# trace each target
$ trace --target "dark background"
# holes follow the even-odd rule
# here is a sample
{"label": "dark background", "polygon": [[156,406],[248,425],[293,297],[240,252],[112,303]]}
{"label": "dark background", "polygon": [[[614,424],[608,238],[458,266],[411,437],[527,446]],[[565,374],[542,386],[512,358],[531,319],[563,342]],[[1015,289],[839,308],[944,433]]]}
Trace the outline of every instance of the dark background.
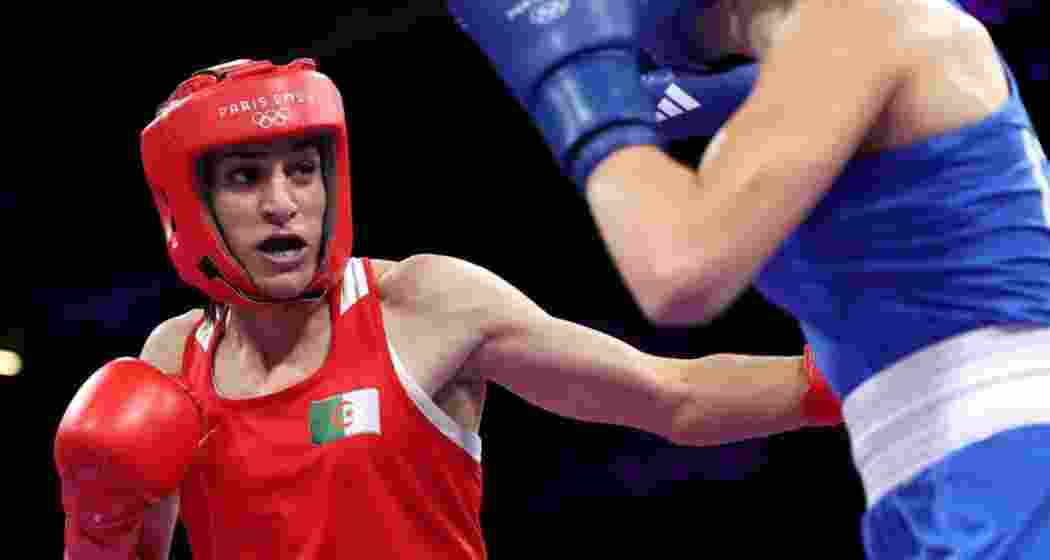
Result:
{"label": "dark background", "polygon": [[[32,169],[34,180],[3,192],[2,206],[18,229],[12,240],[29,250],[30,273],[10,280],[30,279],[29,300],[13,289],[0,348],[19,349],[26,363],[20,376],[0,379],[1,421],[12,436],[8,534],[33,546],[32,557],[60,557],[63,515],[50,451],[57,422],[79,385],[100,365],[117,356],[136,355],[153,326],[202,302],[199,296],[177,279],[165,253],[159,224],[141,169],[137,136],[161,101],[192,71],[236,58],[272,59],[315,58],[342,90],[351,123],[355,254],[396,260],[422,251],[453,255],[481,264],[509,280],[551,313],[609,332],[653,353],[685,357],[720,352],[781,355],[798,354],[803,343],[795,322],[751,291],[708,327],[657,330],[644,322],[608,258],[585,203],[557,171],[539,136],[474,46],[453,27],[437,2],[419,2],[406,7],[350,8],[350,16],[308,15],[294,5],[216,5],[209,17],[133,19],[91,16],[55,38],[61,59],[26,59],[48,85],[40,95],[46,140],[32,145],[46,160]],[[797,553],[813,558],[861,558],[859,523],[864,500],[843,429],[809,430],[715,448],[680,448],[638,431],[568,421],[532,407],[503,389],[492,386],[483,424],[486,486],[483,519],[492,558],[545,555],[554,558],[683,554],[689,557],[776,557]],[[1050,135],[1046,39],[1024,32],[1046,18],[1045,8],[993,14],[992,34],[1016,73],[1039,133]],[[681,158],[695,161],[706,142],[702,139],[673,147]],[[176,557],[189,557],[180,528]],[[27,330],[35,331],[32,350],[24,342]],[[46,204],[30,211],[29,197]]]}

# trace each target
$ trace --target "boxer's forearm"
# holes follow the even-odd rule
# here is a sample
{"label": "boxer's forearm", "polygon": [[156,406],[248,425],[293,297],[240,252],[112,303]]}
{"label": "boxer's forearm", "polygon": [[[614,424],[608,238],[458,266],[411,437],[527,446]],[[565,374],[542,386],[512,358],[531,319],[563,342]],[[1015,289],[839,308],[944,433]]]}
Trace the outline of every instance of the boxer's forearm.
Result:
{"label": "boxer's forearm", "polygon": [[666,361],[665,365],[676,369],[677,377],[685,386],[682,392],[688,396],[677,409],[670,438],[677,444],[695,446],[713,446],[796,430],[808,425],[803,413],[803,396],[809,387],[802,357],[769,357],[722,354],[691,360]]}

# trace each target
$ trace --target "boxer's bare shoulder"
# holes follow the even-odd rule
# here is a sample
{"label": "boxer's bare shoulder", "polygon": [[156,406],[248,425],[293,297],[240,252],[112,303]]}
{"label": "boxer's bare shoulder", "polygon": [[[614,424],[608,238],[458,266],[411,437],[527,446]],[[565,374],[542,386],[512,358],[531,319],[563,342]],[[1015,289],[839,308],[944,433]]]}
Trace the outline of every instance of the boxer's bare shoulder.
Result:
{"label": "boxer's bare shoulder", "polygon": [[485,278],[496,276],[482,268],[457,258],[441,255],[419,254],[398,262],[373,260],[387,336],[410,371],[415,373],[424,389],[432,395],[455,377],[462,377],[459,371],[469,355],[482,341],[485,315],[484,310],[491,307],[487,295],[493,292],[485,287]]}
{"label": "boxer's bare shoulder", "polygon": [[163,321],[149,334],[139,357],[168,374],[175,374],[180,371],[186,339],[203,316],[203,309],[195,309]]}
{"label": "boxer's bare shoulder", "polygon": [[454,257],[424,254],[410,257],[402,261],[372,260],[388,340],[406,371],[432,400],[462,427],[476,432],[479,428],[486,394],[484,381],[468,365],[468,358],[483,340],[483,316],[476,311],[484,306],[483,269]]}
{"label": "boxer's bare shoulder", "polygon": [[866,150],[873,151],[903,145],[944,133],[981,120],[1000,108],[1009,96],[1008,85],[994,44],[986,28],[970,15],[947,4],[901,0],[894,11],[899,31],[896,35],[903,48],[898,50],[909,57],[909,68],[889,107],[874,126]]}
{"label": "boxer's bare shoulder", "polygon": [[[400,304],[429,302],[454,303],[464,303],[474,300],[464,296],[475,291],[476,286],[470,285],[475,281],[479,282],[492,273],[467,261],[450,256],[434,254],[417,254],[400,261],[371,259],[382,301],[386,304]],[[449,282],[456,279],[460,282]]]}

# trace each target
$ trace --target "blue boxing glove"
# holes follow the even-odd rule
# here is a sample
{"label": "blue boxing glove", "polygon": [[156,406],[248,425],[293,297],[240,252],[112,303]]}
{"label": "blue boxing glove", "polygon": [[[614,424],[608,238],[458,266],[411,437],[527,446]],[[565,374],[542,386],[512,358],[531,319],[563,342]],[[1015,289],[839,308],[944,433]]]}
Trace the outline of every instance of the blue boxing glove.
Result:
{"label": "blue boxing glove", "polygon": [[758,64],[751,63],[720,73],[696,73],[685,70],[675,70],[668,68],[658,68],[642,75],[642,84],[657,108],[656,116],[661,134],[668,140],[679,140],[700,136],[713,137],[751,93],[758,73]]}
{"label": "blue boxing glove", "polygon": [[639,1],[632,0],[449,0],[449,10],[464,31],[474,39],[519,101],[532,117],[566,174],[572,177],[581,190],[585,188],[586,180],[597,165],[616,150],[633,145],[660,145],[662,140],[656,127],[654,104],[642,88],[639,58]]}

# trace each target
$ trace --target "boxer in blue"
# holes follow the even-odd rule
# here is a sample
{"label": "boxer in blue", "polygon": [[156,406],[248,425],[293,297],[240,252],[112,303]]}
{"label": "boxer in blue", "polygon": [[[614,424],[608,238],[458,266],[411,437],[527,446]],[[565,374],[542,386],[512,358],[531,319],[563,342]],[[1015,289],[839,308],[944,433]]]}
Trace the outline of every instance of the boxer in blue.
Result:
{"label": "boxer in blue", "polygon": [[[629,289],[649,318],[659,324],[700,324],[719,314],[750,284],[798,319],[823,371],[844,403],[846,424],[869,504],[862,525],[869,558],[1050,559],[1050,168],[1015,82],[985,28],[952,0],[852,0],[848,2],[805,2],[793,0],[621,1],[576,0],[450,0],[451,11],[532,116],[564,170],[580,189]],[[750,90],[731,79],[722,100],[740,107],[704,106],[705,62],[728,53],[757,59],[758,76]],[[670,134],[688,134],[693,121],[698,135],[725,116],[696,170],[683,166],[661,150]],[[644,50],[665,65],[663,81],[642,72],[638,54]]]}

